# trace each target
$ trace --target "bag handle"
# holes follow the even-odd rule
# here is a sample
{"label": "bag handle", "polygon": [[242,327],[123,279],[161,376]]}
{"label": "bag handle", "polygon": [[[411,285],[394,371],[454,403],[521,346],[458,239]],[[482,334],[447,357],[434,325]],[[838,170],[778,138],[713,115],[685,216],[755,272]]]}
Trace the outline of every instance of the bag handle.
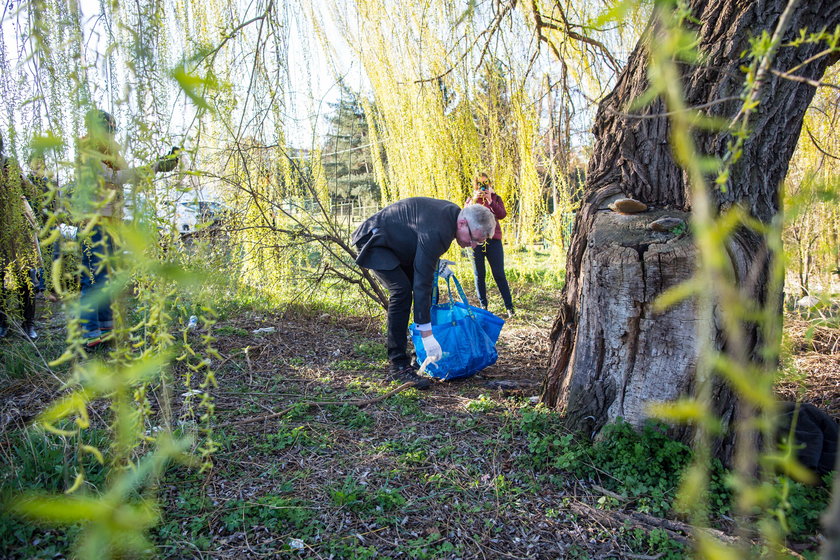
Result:
{"label": "bag handle", "polygon": [[447,279],[447,284],[450,294],[450,300],[452,300],[452,296],[451,289],[450,280],[454,281],[455,286],[457,291],[461,298],[461,300],[464,304],[469,305],[467,297],[457,277],[453,274],[450,278]]}
{"label": "bag handle", "polygon": [[[450,277],[446,279],[450,303],[455,301],[452,291],[452,285],[450,281],[454,281],[455,286],[459,296],[467,311],[470,316],[474,318],[474,314],[472,308],[469,304],[468,299],[462,286],[454,273]],[[440,277],[438,272],[435,271],[433,283],[432,300],[432,305],[436,305],[439,300],[439,288],[438,286]]]}
{"label": "bag handle", "polygon": [[[454,303],[455,299],[452,290],[452,283],[449,281],[454,281],[457,292],[469,316],[475,318],[472,308],[469,304],[468,299],[461,284],[453,272],[451,277],[446,279],[450,303]],[[433,284],[432,301],[432,305],[436,305],[439,300],[439,291],[438,284],[440,277],[437,271],[435,272]]]}
{"label": "bag handle", "polygon": [[[440,276],[437,270],[434,274],[432,297],[431,304],[436,305],[439,301],[439,284]],[[466,297],[456,277],[455,281],[457,289],[458,289],[463,300],[466,304]],[[454,299],[452,292],[451,286],[447,278],[447,286],[449,294],[449,301],[453,303]],[[454,273],[452,277],[454,278]]]}

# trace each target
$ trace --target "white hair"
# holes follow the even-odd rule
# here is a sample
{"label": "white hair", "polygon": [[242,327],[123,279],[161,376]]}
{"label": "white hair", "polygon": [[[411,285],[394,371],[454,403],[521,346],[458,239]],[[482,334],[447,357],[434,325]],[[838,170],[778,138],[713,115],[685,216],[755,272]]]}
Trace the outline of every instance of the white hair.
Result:
{"label": "white hair", "polygon": [[494,214],[486,207],[480,204],[471,204],[464,207],[459,214],[459,218],[465,219],[469,225],[469,229],[489,239],[494,235],[496,226],[496,219]]}

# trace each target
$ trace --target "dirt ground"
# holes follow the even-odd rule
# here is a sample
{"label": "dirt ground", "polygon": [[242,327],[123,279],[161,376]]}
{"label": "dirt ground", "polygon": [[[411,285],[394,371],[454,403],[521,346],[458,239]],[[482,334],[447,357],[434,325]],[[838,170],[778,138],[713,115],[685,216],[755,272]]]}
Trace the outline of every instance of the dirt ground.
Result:
{"label": "dirt ground", "polygon": [[826,327],[814,327],[806,320],[796,317],[787,317],[785,323],[785,331],[791,345],[793,366],[802,376],[801,382],[787,381],[779,384],[777,391],[781,398],[788,400],[796,400],[801,394],[801,400],[824,409],[836,419],[840,418],[840,330]]}
{"label": "dirt ground", "polygon": [[[499,361],[481,374],[465,380],[435,384],[429,392],[408,391],[382,398],[394,386],[384,382],[386,364],[371,350],[384,341],[379,318],[334,316],[296,311],[273,315],[249,313],[217,323],[215,345],[223,359],[214,364],[220,386],[212,391],[216,408],[213,430],[221,445],[208,478],[179,468],[167,475],[159,490],[165,514],[155,534],[159,555],[170,558],[268,558],[280,556],[315,558],[662,558],[664,553],[649,541],[630,538],[636,528],[649,536],[653,530],[686,544],[690,528],[679,520],[658,518],[636,511],[631,503],[606,511],[599,506],[604,497],[618,499],[593,481],[565,477],[560,472],[538,473],[521,466],[520,459],[529,453],[528,441],[513,439],[516,411],[531,406],[539,394],[549,343],[547,336],[552,317],[525,310],[506,324],[499,343]],[[779,385],[780,396],[791,400],[801,393],[803,399],[840,416],[840,333],[826,329],[807,336],[804,320],[789,321],[796,367],[808,373],[803,389],[789,382]],[[24,427],[55,395],[56,379],[48,377],[11,381],[0,388],[0,432]],[[49,336],[59,336],[61,316],[56,314],[42,331]],[[183,417],[186,387],[176,390],[175,414]],[[816,547],[814,542],[799,545],[803,550]],[[273,332],[253,333],[271,327]]]}

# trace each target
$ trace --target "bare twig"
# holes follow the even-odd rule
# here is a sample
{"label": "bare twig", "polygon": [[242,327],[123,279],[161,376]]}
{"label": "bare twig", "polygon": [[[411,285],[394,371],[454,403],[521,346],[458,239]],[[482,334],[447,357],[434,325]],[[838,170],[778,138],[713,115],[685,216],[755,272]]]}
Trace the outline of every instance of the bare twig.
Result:
{"label": "bare twig", "polygon": [[615,115],[630,119],[635,119],[639,120],[660,118],[672,116],[677,114],[695,111],[711,107],[715,105],[727,102],[740,100],[742,98],[735,96],[731,96],[722,98],[702,104],[675,111],[664,112],[647,115],[638,115],[617,111],[605,105],[603,109]]}
{"label": "bare twig", "polygon": [[536,32],[539,39],[550,45],[558,58],[560,58],[559,52],[547,36],[542,34],[542,29],[545,28],[563,33],[569,38],[577,41],[597,48],[607,59],[614,72],[618,74],[620,70],[620,65],[605,45],[601,42],[572,30],[573,27],[582,27],[578,25],[570,24],[559,2],[555,2],[552,12],[556,11],[559,15],[559,19],[554,18],[553,15],[544,15],[537,4],[536,0],[532,0],[531,10],[535,19]]}
{"label": "bare twig", "polygon": [[826,82],[822,82],[784,72],[772,69],[769,71],[774,75],[793,81],[803,83],[816,87],[827,87],[840,90],[840,86]]}
{"label": "bare twig", "polygon": [[782,37],[789,25],[794,11],[800,0],[790,0],[780,17],[772,37],[770,46],[767,51],[760,60],[754,83],[747,93],[744,104],[731,122],[730,127],[734,126],[742,116],[746,116],[748,108],[752,106],[753,102],[757,97],[763,85],[764,79],[778,48],[781,43]]}
{"label": "bare twig", "polygon": [[480,67],[489,48],[490,43],[505,16],[515,7],[518,0],[511,0],[508,4],[504,5],[500,11],[495,15],[489,26],[476,36],[474,40],[458,59],[458,60],[442,73],[428,78],[420,78],[413,83],[420,83],[431,82],[439,80],[451,73],[466,57],[482,37],[486,35],[486,40],[483,46],[477,67]]}
{"label": "bare twig", "polygon": [[820,146],[816,139],[813,135],[808,127],[806,125],[805,129],[810,139],[816,148],[822,153],[828,157],[835,159],[840,159],[840,157],[827,152]]}

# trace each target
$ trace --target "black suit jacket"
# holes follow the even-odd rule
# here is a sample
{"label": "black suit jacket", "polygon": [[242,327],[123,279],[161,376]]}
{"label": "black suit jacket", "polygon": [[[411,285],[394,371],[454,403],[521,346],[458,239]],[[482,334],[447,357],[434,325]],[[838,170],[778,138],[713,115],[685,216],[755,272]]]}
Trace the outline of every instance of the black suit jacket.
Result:
{"label": "black suit jacket", "polygon": [[461,210],[457,205],[447,201],[423,197],[415,197],[401,200],[386,207],[362,223],[353,234],[351,241],[360,250],[356,261],[360,266],[374,270],[391,270],[399,266],[413,270],[414,321],[420,324],[430,322],[431,292],[438,260],[448,249],[456,234],[458,216]]}

